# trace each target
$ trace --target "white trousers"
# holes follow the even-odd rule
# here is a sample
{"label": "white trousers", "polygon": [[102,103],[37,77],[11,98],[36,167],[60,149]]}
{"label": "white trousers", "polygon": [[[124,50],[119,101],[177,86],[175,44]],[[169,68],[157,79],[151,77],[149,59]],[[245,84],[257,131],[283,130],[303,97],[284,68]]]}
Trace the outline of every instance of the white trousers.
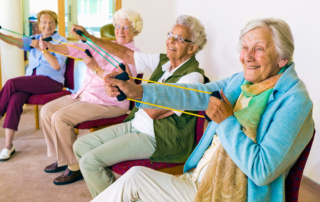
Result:
{"label": "white trousers", "polygon": [[197,189],[196,184],[192,182],[181,179],[172,175],[153,170],[145,167],[136,166],[132,168],[109,187],[91,201],[92,202],[125,202],[138,201],[140,200],[146,202],[185,202],[192,201],[196,195]]}

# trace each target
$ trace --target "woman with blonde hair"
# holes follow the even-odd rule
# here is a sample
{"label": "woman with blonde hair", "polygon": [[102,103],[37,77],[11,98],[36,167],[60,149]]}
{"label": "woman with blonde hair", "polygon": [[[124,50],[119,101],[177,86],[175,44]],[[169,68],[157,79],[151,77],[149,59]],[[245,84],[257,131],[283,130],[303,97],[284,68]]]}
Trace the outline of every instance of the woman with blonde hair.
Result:
{"label": "woman with blonde hair", "polygon": [[29,37],[17,38],[0,33],[0,39],[5,42],[26,51],[30,51],[29,58],[29,65],[26,71],[26,75],[8,80],[0,92],[0,119],[6,114],[3,127],[5,130],[5,136],[6,136],[4,148],[0,154],[0,161],[8,160],[15,151],[15,148],[12,142],[16,130],[17,132],[21,114],[23,110],[23,105],[32,94],[43,94],[59,92],[63,89],[66,57],[58,54],[49,52],[45,50],[41,52],[39,45],[39,37],[51,37],[56,40],[64,42],[68,41],[61,36],[55,30],[58,24],[57,15],[55,12],[48,10],[43,10],[37,14],[38,25],[42,33]]}

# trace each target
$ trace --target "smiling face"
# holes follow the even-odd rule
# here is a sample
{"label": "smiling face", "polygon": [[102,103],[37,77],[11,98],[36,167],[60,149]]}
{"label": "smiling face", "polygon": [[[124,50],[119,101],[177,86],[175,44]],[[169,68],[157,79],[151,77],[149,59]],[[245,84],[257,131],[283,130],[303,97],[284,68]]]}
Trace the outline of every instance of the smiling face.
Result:
{"label": "smiling face", "polygon": [[39,27],[42,32],[42,33],[45,38],[48,37],[52,36],[54,33],[55,29],[57,25],[54,19],[51,15],[47,14],[44,14],[40,16],[40,20]]}
{"label": "smiling face", "polygon": [[[118,18],[116,23],[115,24],[116,28],[118,26],[120,26],[120,29],[115,28],[115,34],[117,42],[118,43],[122,45],[132,42],[134,37],[136,34],[134,31],[134,29],[131,22],[126,19]],[[124,29],[124,27],[126,27],[130,29],[128,30]]]}
{"label": "smiling face", "polygon": [[273,76],[277,75],[281,68],[286,65],[288,59],[281,59],[277,54],[275,45],[273,40],[271,31],[266,28],[257,28],[248,32],[243,36],[242,41],[242,46],[240,56],[240,60],[243,66],[244,74],[245,79],[250,82],[254,83],[258,83],[264,80]]}
{"label": "smiling face", "polygon": [[[166,42],[167,50],[167,56],[171,61],[171,63],[174,67],[174,62],[178,65],[180,64],[192,56],[197,49],[196,45],[189,42],[183,41],[185,42],[179,42],[172,37],[173,38],[168,38]],[[171,32],[172,34],[181,36],[183,38],[191,41],[191,34],[188,27],[179,24],[175,26],[174,27]]]}

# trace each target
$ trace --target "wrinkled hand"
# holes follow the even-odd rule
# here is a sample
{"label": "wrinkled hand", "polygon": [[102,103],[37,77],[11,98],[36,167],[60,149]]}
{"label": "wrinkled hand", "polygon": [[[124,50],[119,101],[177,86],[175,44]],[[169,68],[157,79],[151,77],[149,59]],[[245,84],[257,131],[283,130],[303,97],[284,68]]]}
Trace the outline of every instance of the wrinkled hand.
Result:
{"label": "wrinkled hand", "polygon": [[92,58],[87,55],[83,58],[83,61],[86,65],[87,67],[93,71],[94,71],[99,67],[94,57],[92,57]]}
{"label": "wrinkled hand", "polygon": [[105,82],[104,87],[105,85],[105,91],[108,96],[113,97],[120,95],[119,91],[118,90],[115,86],[118,86],[124,94],[126,94],[128,98],[137,99],[142,99],[143,91],[143,89],[141,85],[136,85],[135,83],[128,80],[129,81],[124,81],[113,78],[122,72],[113,72],[105,76]]}
{"label": "wrinkled hand", "polygon": [[87,39],[83,37],[78,35],[76,32],[76,30],[81,30],[87,38],[90,38],[91,36],[86,30],[84,27],[77,25],[73,25],[71,29],[70,33],[73,35],[78,39],[83,41],[87,41]]}
{"label": "wrinkled hand", "polygon": [[207,109],[206,112],[207,116],[213,121],[219,124],[229,117],[233,115],[233,109],[231,104],[226,97],[221,88],[220,93],[222,100],[218,99],[218,98],[211,96],[209,100],[209,104]]}
{"label": "wrinkled hand", "polygon": [[31,46],[37,49],[42,51],[40,48],[39,44],[39,40],[33,39],[30,45]]}
{"label": "wrinkled hand", "polygon": [[50,47],[48,47],[49,42],[43,41],[43,37],[40,37],[39,44],[39,50],[41,51],[46,50]]}

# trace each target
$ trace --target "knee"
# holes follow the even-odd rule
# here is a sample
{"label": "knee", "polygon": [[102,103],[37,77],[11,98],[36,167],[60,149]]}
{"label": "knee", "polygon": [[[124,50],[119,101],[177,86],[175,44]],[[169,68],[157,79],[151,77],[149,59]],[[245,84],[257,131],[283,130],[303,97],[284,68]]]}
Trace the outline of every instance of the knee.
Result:
{"label": "knee", "polygon": [[14,85],[16,78],[12,78],[12,79],[7,80],[4,87],[7,85],[7,86]]}
{"label": "knee", "polygon": [[81,170],[88,170],[95,171],[104,169],[104,166],[103,166],[101,161],[93,154],[91,152],[87,152],[89,153],[85,153],[80,159],[79,164]]}
{"label": "knee", "polygon": [[48,104],[46,104],[41,108],[40,112],[40,116],[41,120],[50,120],[50,117],[52,117],[52,113],[50,113],[50,107],[48,107]]}
{"label": "knee", "polygon": [[138,176],[146,170],[149,169],[143,166],[134,166],[130,168],[125,174],[127,177]]}

